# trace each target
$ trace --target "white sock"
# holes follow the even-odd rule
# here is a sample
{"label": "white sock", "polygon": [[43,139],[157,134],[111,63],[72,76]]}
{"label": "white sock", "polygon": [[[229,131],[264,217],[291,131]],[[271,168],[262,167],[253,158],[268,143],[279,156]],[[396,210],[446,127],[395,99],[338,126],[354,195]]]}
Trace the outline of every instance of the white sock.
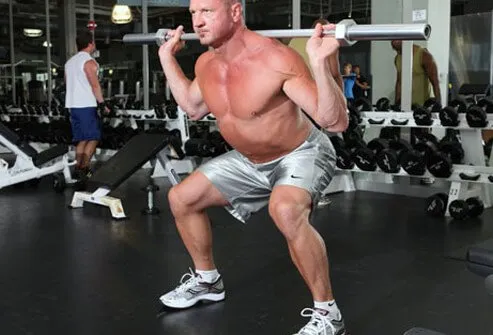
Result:
{"label": "white sock", "polygon": [[328,316],[330,319],[339,320],[341,319],[341,314],[335,301],[336,300],[330,300],[332,301],[328,301],[322,302],[314,301],[314,305],[315,309],[320,309],[328,312]]}
{"label": "white sock", "polygon": [[212,283],[217,280],[217,279],[219,276],[217,269],[215,269],[213,270],[206,271],[202,270],[196,270],[195,272],[201,277],[202,281],[208,283]]}

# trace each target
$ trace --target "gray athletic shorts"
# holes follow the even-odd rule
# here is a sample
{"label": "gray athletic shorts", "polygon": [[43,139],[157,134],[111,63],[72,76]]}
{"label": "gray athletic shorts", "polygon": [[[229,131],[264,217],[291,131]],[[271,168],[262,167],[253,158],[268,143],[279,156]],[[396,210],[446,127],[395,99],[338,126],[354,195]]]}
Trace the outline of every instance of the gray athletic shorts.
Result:
{"label": "gray athletic shorts", "polygon": [[314,126],[307,139],[297,148],[288,154],[269,162],[258,164],[253,163],[237,151],[230,151],[207,162],[198,168],[222,194],[229,204],[226,208],[235,218],[245,223],[251,215],[268,204],[270,195],[274,187],[278,185],[286,185],[295,186],[307,190],[312,198],[312,207],[317,204],[322,193],[329,184],[335,172],[336,156],[334,148],[329,138]]}

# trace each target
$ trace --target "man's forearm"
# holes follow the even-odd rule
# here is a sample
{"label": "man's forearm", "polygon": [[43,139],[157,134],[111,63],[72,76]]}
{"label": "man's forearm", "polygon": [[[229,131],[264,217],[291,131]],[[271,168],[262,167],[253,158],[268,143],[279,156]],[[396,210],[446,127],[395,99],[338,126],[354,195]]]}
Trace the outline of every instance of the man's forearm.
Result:
{"label": "man's forearm", "polygon": [[400,85],[401,84],[397,83],[395,89],[395,101],[396,103],[400,101],[401,97],[401,90]]}
{"label": "man's forearm", "polygon": [[188,93],[191,85],[191,81],[186,77],[178,63],[175,57],[170,56],[164,60],[161,60],[161,65],[164,73],[171,92],[174,98],[177,103],[184,111],[188,113],[191,107],[189,105]]}
{"label": "man's forearm", "polygon": [[435,98],[437,101],[441,101],[441,93],[439,84],[438,80],[432,84]]}
{"label": "man's forearm", "polygon": [[99,85],[95,86],[93,86],[92,89],[94,95],[97,101],[97,103],[101,103],[105,101],[104,100],[102,93],[101,86]]}
{"label": "man's forearm", "polygon": [[346,100],[342,91],[331,72],[327,62],[323,61],[318,61],[311,64],[315,81],[317,85],[317,92],[318,96],[317,101],[317,111],[315,117],[315,121],[323,128],[328,129],[334,127],[337,131],[338,125],[345,129],[347,125],[347,109]]}

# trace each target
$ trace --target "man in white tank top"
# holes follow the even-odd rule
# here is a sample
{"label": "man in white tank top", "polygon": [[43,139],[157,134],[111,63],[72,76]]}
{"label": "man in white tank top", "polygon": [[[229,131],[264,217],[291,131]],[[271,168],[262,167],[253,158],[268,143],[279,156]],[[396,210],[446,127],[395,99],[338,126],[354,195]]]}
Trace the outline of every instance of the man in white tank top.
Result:
{"label": "man in white tank top", "polygon": [[98,111],[108,114],[109,110],[105,105],[100,84],[98,80],[98,65],[91,55],[96,49],[91,32],[84,32],[77,36],[76,41],[78,52],[67,61],[65,65],[66,99],[65,107],[70,110],[73,140],[74,144],[76,143],[76,166],[77,172],[81,175],[87,175],[89,171],[91,159],[101,138],[101,128]]}

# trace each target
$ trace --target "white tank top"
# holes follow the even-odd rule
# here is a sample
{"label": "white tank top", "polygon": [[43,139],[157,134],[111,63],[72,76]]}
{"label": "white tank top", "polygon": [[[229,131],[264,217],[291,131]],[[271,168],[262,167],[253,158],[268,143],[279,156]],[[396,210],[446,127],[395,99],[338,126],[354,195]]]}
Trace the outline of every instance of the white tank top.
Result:
{"label": "white tank top", "polygon": [[65,108],[97,107],[97,102],[91,86],[84,70],[84,64],[90,60],[94,60],[88,52],[80,51],[66,62],[65,66],[66,88]]}

